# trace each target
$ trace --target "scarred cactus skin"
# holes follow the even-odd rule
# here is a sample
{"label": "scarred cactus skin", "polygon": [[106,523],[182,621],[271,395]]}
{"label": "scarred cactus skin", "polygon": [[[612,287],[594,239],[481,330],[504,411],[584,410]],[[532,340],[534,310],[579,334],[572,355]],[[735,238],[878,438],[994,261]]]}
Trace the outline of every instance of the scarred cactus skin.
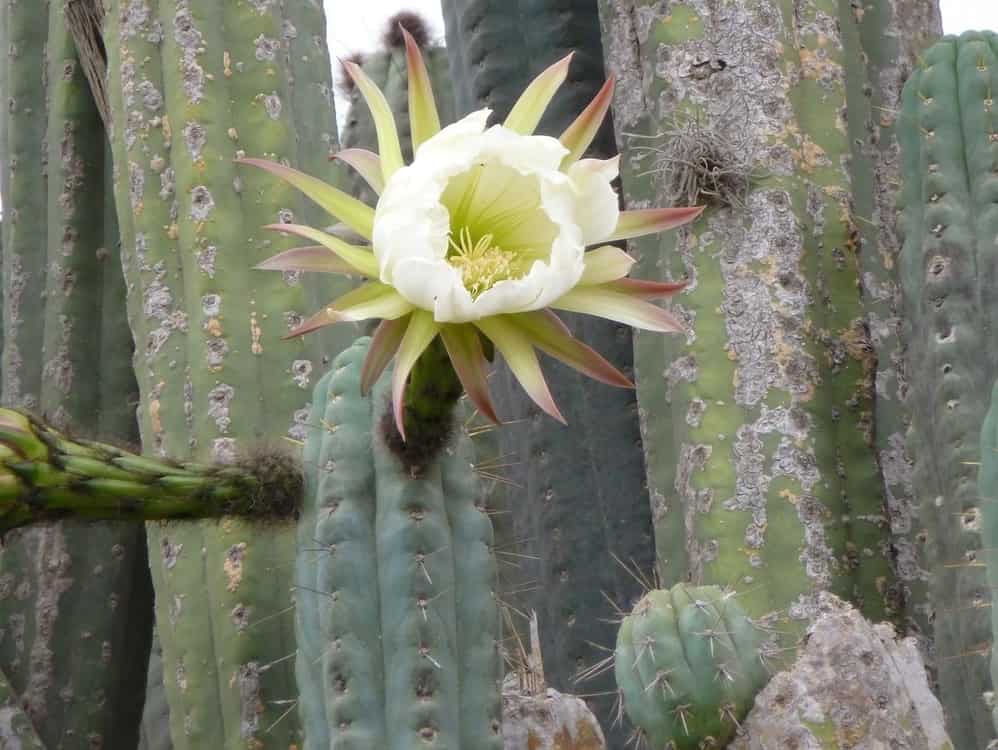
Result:
{"label": "scarred cactus skin", "polygon": [[698,587],[678,584],[669,590],[652,590],[645,595],[620,625],[615,656],[615,673],[626,713],[647,739],[651,750],[704,750],[724,747],[736,732],[738,723],[749,712],[755,695],[769,679],[759,653],[764,637],[735,600],[735,594],[713,586]]}
{"label": "scarred cactus skin", "polygon": [[[181,460],[224,461],[257,445],[304,439],[308,397],[326,364],[319,350],[333,357],[353,339],[355,332],[331,329],[301,342],[281,340],[307,311],[349,289],[349,282],[263,273],[252,266],[293,243],[260,228],[266,223],[295,220],[318,224],[320,211],[292,189],[233,163],[241,155],[266,155],[330,180],[329,154],[337,144],[323,9],[318,2],[218,2],[214,0],[110,0],[104,30],[115,172],[114,193],[120,223],[129,321],[137,343],[134,366],[140,390],[139,421],[144,453]],[[295,612],[291,582],[295,542],[291,524],[260,528],[227,518],[216,522],[148,526],[150,557],[173,746],[178,750],[285,750],[301,740],[293,672]],[[313,282],[327,284],[321,295],[311,295]]]}

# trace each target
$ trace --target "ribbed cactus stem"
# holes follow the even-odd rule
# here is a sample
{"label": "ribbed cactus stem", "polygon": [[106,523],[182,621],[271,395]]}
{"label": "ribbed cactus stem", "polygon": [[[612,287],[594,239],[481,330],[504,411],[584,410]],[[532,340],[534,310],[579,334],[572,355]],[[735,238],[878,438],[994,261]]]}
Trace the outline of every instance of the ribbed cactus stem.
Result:
{"label": "ribbed cactus stem", "polygon": [[0,408],[0,533],[27,524],[63,519],[84,520],[165,520],[241,516],[252,519],[290,519],[299,505],[302,492],[302,474],[296,458],[276,452],[264,452],[238,460],[234,465],[208,466],[143,457],[105,444],[71,439],[48,425],[15,411]]}
{"label": "ribbed cactus stem", "polygon": [[[911,511],[902,476],[882,481],[876,399],[895,374],[885,361],[881,379],[875,353],[897,347],[865,305],[861,258],[895,258],[890,210],[878,216],[886,231],[861,235],[856,226],[873,220],[855,209],[881,201],[873,186],[897,182],[897,161],[852,145],[853,138],[884,139],[883,148],[894,154],[890,130],[855,99],[874,86],[884,109],[895,109],[899,81],[938,22],[938,7],[923,0],[888,0],[872,12],[832,0],[809,0],[793,12],[776,0],[733,0],[721,9],[708,0],[673,3],[667,13],[648,0],[599,0],[609,67],[619,76],[613,116],[622,153],[622,194],[630,207],[676,201],[674,174],[689,169],[685,189],[712,207],[682,232],[633,241],[639,275],[690,282],[673,302],[689,329],[686,339],[638,335],[635,340],[635,369],[661,580],[736,586],[751,617],[782,619],[798,633],[815,614],[818,593],[832,590],[859,604],[873,620],[904,618],[904,587],[898,580],[890,529],[909,534]],[[872,81],[862,62],[885,37],[893,47],[876,49],[881,74]],[[719,194],[713,177],[729,174],[733,184]],[[892,412],[884,430],[897,432],[898,411]]]}
{"label": "ribbed cactus stem", "polygon": [[[386,376],[368,399],[360,397],[360,370],[368,342],[363,338],[337,358],[330,373],[316,387],[306,450],[307,495],[299,532],[299,659],[297,665],[307,750],[370,748],[461,748],[465,750],[500,750],[498,616],[494,593],[496,571],[490,522],[481,505],[481,490],[470,464],[470,444],[458,429],[449,429],[447,442],[420,463],[417,470],[389,446],[382,428],[390,411]],[[445,409],[453,420],[452,403]]]}
{"label": "ribbed cactus stem", "polygon": [[899,131],[903,168],[903,212],[899,223],[905,238],[898,271],[904,302],[904,330],[912,379],[908,398],[911,414],[907,447],[914,461],[913,482],[921,510],[940,697],[948,716],[950,734],[958,747],[985,747],[995,736],[986,696],[993,689],[989,673],[992,595],[980,561],[982,547],[989,550],[991,540],[981,536],[982,499],[974,482],[977,464],[989,459],[980,443],[981,426],[998,362],[993,336],[998,308],[994,239],[998,232],[998,202],[993,171],[998,155],[993,94],[998,86],[998,34],[969,32],[958,38],[949,36],[928,49],[904,87]]}
{"label": "ribbed cactus stem", "polygon": [[[307,220],[313,210],[296,191],[234,164],[239,155],[263,155],[328,179],[333,172],[327,157],[336,142],[324,21],[320,2],[222,2],[211,0],[111,0],[105,27],[116,174],[115,197],[121,222],[129,317],[137,343],[135,365],[141,392],[139,412],[144,453],[224,463],[262,441],[304,440],[308,396],[325,364],[316,337],[289,342],[282,339],[318,300],[296,275],[253,271],[255,264],[291,243],[259,228],[265,223]],[[296,544],[290,527],[263,528],[230,518],[223,522],[149,525],[151,561],[173,744],[176,749],[263,750],[288,747],[301,741],[293,674],[295,610],[289,580]],[[347,327],[329,328],[322,351],[333,358],[356,334]],[[350,281],[324,276],[323,303],[349,288]]]}

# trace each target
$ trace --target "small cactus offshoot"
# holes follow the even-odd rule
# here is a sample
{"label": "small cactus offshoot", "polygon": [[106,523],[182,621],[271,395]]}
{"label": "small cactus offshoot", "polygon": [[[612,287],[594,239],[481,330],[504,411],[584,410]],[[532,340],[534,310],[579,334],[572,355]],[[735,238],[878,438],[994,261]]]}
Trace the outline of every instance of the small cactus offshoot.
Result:
{"label": "small cactus offshoot", "polygon": [[615,673],[625,711],[653,750],[704,750],[724,747],[732,738],[758,692],[769,679],[760,657],[763,635],[735,601],[734,594],[715,586],[698,587],[678,584],[667,590],[652,590],[645,595],[621,624],[615,654]]}

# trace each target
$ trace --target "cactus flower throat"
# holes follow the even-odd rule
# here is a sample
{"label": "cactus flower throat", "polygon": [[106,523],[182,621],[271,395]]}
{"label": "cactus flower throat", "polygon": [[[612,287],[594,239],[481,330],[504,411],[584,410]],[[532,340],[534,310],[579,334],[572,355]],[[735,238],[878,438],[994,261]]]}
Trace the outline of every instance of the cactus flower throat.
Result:
{"label": "cactus flower throat", "polygon": [[498,422],[487,384],[486,339],[498,350],[529,395],[544,411],[563,421],[540,370],[537,349],[609,385],[633,387],[627,378],[596,352],[573,336],[554,311],[591,314],[650,331],[677,332],[683,328],[672,314],[648,300],[677,293],[685,284],[628,279],[634,259],[611,243],[680,226],[698,217],[700,208],[668,208],[621,211],[611,183],[618,175],[618,159],[582,159],[608,110],[614,89],[612,78],[559,138],[533,134],[542,115],[566,76],[571,55],[551,66],[529,85],[502,124],[487,124],[492,112],[483,108],[442,129],[419,47],[406,35],[413,162],[404,164],[394,118],[383,94],[354,63],[345,64],[375,118],[379,153],[358,149],[341,150],[336,157],[355,169],[380,197],[373,208],[320,180],[280,164],[258,159],[239,159],[285,179],[370,243],[361,247],[309,226],[282,223],[267,227],[318,243],[285,251],[259,265],[260,269],[335,272],[364,277],[367,282],[327,305],[290,334],[300,335],[337,322],[380,318],[363,372],[362,390],[366,392],[394,358],[392,389],[395,422],[404,437],[403,402],[407,379],[418,358],[439,335],[465,392],[483,415]]}

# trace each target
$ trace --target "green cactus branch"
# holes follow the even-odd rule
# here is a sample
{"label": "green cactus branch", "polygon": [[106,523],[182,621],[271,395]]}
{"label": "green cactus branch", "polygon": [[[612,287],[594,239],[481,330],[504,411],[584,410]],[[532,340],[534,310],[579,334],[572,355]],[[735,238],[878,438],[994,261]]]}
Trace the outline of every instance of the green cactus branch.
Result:
{"label": "green cactus branch", "polygon": [[105,444],[73,439],[34,418],[9,409],[0,409],[0,533],[29,524],[60,519],[87,520],[170,520],[240,516],[255,520],[293,519],[300,504],[303,482],[298,460],[289,453],[278,450],[264,451],[239,459],[235,464],[212,466],[145,457]]}

